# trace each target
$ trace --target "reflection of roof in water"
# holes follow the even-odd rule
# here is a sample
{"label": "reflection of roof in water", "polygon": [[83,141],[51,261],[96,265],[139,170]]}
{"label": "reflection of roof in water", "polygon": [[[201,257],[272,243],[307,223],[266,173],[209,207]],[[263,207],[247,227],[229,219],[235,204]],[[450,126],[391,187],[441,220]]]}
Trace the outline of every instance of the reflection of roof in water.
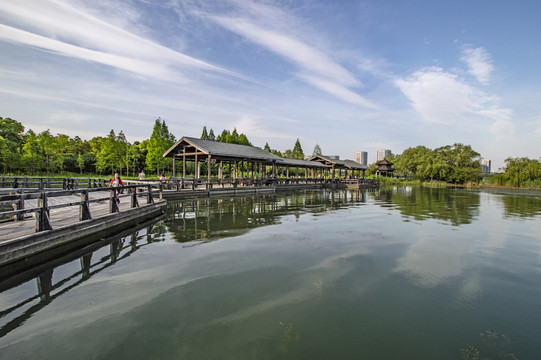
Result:
{"label": "reflection of roof in water", "polygon": [[297,216],[303,213],[316,213],[336,209],[355,202],[364,201],[364,193],[357,191],[358,197],[345,197],[345,190],[339,191],[333,191],[317,190],[308,192],[261,195],[250,197],[199,199],[182,200],[174,202],[170,201],[168,205],[168,215],[165,223],[175,240],[179,242],[187,242],[199,240],[210,241],[244,234],[255,228],[268,225],[279,224],[282,216],[293,215]]}

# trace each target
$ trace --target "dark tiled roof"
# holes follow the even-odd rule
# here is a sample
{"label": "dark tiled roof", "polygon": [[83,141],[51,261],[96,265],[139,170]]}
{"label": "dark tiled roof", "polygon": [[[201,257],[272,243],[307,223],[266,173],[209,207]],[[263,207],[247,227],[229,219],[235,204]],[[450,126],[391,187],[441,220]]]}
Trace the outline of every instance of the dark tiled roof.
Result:
{"label": "dark tiled roof", "polygon": [[352,160],[346,159],[347,160],[343,160],[344,164],[348,167],[352,169],[359,170],[367,170],[368,168],[368,167],[357,162]]}
{"label": "dark tiled roof", "polygon": [[189,137],[183,137],[174,145],[164,153],[163,157],[172,156],[176,151],[180,155],[183,147],[181,143],[189,144],[194,146],[205,153],[214,156],[219,156],[240,159],[250,159],[259,160],[276,161],[280,159],[279,157],[264,150],[253,146],[233,144],[201,139]]}
{"label": "dark tiled roof", "polygon": [[367,167],[356,162],[352,160],[339,160],[333,159],[323,155],[319,155],[314,157],[313,157],[309,160],[312,161],[317,161],[318,158],[322,159],[329,163],[334,164],[339,168],[346,168],[358,170],[365,170],[368,168]]}

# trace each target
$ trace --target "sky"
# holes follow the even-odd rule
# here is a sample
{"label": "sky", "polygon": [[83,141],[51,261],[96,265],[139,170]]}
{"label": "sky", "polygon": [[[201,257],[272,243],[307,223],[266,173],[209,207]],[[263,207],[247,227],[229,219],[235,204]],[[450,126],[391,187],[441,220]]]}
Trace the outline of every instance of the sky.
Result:
{"label": "sky", "polygon": [[506,157],[541,158],[541,1],[469,0],[440,1],[424,0],[334,1],[312,0],[265,1],[235,0],[1,0],[0,5],[0,116],[17,120],[37,133],[44,130],[87,139],[123,131],[129,141],[149,139],[155,120],[161,117],[178,140],[184,136],[200,137],[203,125],[217,133],[227,129],[245,133],[254,146],[263,147],[267,141],[274,150],[292,149],[297,138],[308,156],[318,143],[324,154],[352,160],[356,151],[367,151],[369,163],[375,162],[377,149],[389,149],[396,154],[419,145],[435,148],[456,143],[468,144],[486,160],[491,160],[493,170],[503,167]]}

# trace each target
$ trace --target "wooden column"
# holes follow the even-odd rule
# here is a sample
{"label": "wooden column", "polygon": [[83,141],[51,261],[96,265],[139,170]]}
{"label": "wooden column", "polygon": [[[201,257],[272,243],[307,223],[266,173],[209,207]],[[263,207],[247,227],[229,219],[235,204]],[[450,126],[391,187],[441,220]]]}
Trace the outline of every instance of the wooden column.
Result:
{"label": "wooden column", "polygon": [[173,169],[172,167],[173,173],[173,178],[176,177],[175,166],[175,157],[177,156],[173,155]]}
{"label": "wooden column", "polygon": [[198,179],[199,177],[199,166],[197,152],[195,155],[195,166],[194,170],[195,174],[194,175],[194,179]]}
{"label": "wooden column", "polygon": [[185,148],[183,150],[183,180],[186,176],[186,163]]}
{"label": "wooden column", "polygon": [[208,177],[207,181],[208,187],[210,190],[211,176],[211,156],[209,153],[207,157],[208,173]]}

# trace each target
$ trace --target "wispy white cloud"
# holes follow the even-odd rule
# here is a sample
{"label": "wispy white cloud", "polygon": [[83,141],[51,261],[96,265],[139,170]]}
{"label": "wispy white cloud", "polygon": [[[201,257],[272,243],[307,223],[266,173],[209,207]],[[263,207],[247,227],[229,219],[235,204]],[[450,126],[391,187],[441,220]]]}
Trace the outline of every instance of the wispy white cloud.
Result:
{"label": "wispy white cloud", "polygon": [[468,72],[476,78],[481,84],[485,85],[489,83],[491,78],[492,73],[494,68],[490,56],[486,50],[482,47],[477,48],[473,48],[469,46],[463,47],[461,59],[467,66]]}
{"label": "wispy white cloud", "polygon": [[293,27],[288,24],[300,22],[299,20],[275,7],[247,2],[237,2],[237,5],[243,7],[238,12],[227,15],[215,15],[201,12],[200,15],[209,19],[224,28],[243,37],[277,55],[283,59],[295,65],[297,69],[296,75],[307,83],[338,98],[348,102],[368,108],[374,109],[378,107],[351,89],[362,87],[361,81],[324,50],[311,43],[309,39],[312,35],[306,35],[302,29]]}
{"label": "wispy white cloud", "polygon": [[0,38],[5,41],[40,48],[46,51],[52,51],[59,54],[104,64],[146,76],[179,81],[187,76],[190,71],[199,70],[216,72],[247,80],[244,76],[166,47],[151,40],[117,27],[61,1],[46,0],[34,1],[30,0],[24,2],[5,0],[0,5],[0,18],[15,20],[23,29],[5,25],[0,28]]}

